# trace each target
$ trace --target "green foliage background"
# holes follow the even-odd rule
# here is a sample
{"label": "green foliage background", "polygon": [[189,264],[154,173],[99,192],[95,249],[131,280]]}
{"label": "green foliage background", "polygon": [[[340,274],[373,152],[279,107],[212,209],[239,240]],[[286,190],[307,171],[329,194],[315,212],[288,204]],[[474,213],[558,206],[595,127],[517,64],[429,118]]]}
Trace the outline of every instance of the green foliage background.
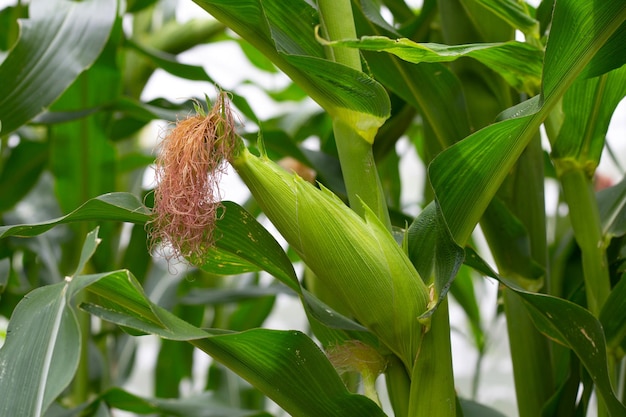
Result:
{"label": "green foliage background", "polygon": [[[626,94],[626,4],[621,0],[543,0],[536,8],[518,0],[425,0],[418,10],[400,0],[305,1],[195,0],[207,13],[202,19],[177,22],[174,1],[34,0],[5,7],[0,13],[0,314],[10,322],[0,352],[0,416],[110,416],[121,410],[136,414],[184,416],[498,416],[502,413],[477,402],[482,363],[494,338],[481,314],[490,308],[506,318],[518,416],[626,416],[624,240],[626,219],[626,180],[617,177],[609,187],[596,187],[599,159],[613,157],[605,136],[615,109]],[[257,72],[288,75],[290,82],[278,91],[246,79],[230,92],[249,150],[268,166],[279,160],[303,176],[311,172],[323,192],[311,191],[311,211],[291,218],[279,215],[309,194],[279,187],[246,182],[256,199],[225,203],[215,246],[193,267],[173,266],[149,252],[146,222],[150,220],[152,191],[144,186],[156,153],[141,140],[153,120],[175,122],[194,111],[194,100],[216,95],[210,68],[230,56],[209,56],[200,66],[182,63],[179,55],[201,44],[236,43]],[[471,391],[460,392],[452,364],[449,311],[450,296],[468,318],[464,332],[478,359]],[[367,369],[341,374],[324,353],[356,341],[383,358],[385,371],[377,386],[386,403],[381,407],[369,386]],[[181,79],[213,83],[215,91],[199,91],[187,100],[144,99],[146,85],[157,68]],[[159,336],[151,396],[142,397],[123,390],[138,362],[138,343],[146,333]],[[280,295],[299,303],[310,327],[298,330],[272,330],[265,325]],[[408,321],[419,334],[397,334],[404,309],[418,308],[409,300],[388,303],[387,293],[405,295],[416,286],[429,288],[430,303]],[[239,93],[252,83],[278,105],[278,114],[261,118]],[[427,175],[407,179],[401,171],[397,142],[404,140],[427,168]],[[201,393],[188,396],[185,387],[197,366],[197,350],[213,358]],[[396,254],[414,268],[423,282],[409,282],[409,275],[391,273],[388,287],[379,273]],[[499,280],[497,305],[479,307],[484,277]],[[552,213],[545,208],[545,183],[558,183],[558,201],[569,209]],[[328,259],[344,259],[354,272],[323,280]],[[293,230],[323,230],[331,229],[301,247],[289,239]],[[264,211],[291,246],[284,249],[257,219]],[[477,245],[472,234],[479,223],[487,245]],[[406,201],[420,201],[418,214],[402,205]],[[515,29],[523,33],[526,41],[514,41]],[[541,145],[540,126],[550,146]]]}

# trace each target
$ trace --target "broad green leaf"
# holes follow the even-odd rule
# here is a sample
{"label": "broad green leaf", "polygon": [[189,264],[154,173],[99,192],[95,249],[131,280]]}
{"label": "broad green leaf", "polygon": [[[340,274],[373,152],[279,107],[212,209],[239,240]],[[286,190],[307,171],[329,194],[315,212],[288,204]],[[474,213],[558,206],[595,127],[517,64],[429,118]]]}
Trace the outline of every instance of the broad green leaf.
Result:
{"label": "broad green leaf", "polygon": [[599,321],[586,310],[579,306],[563,299],[537,294],[522,294],[532,319],[539,331],[543,333],[550,338],[572,349],[580,359],[590,375],[611,416],[622,416],[626,411],[626,407],[616,398],[612,388],[607,367],[607,358],[606,347],[603,330]]}
{"label": "broad green leaf", "polygon": [[[216,224],[216,233],[217,239],[214,247],[209,249],[201,261],[197,263],[201,269],[213,273],[223,275],[232,275],[263,270],[271,274],[292,290],[296,292],[301,299],[305,308],[309,314],[325,326],[332,328],[357,331],[366,331],[366,329],[333,310],[300,286],[291,262],[274,237],[251,215],[244,209],[233,202],[227,201],[223,202],[225,209]],[[191,294],[184,299],[189,303],[210,302],[207,296],[215,301],[227,295],[218,291],[216,300],[216,290],[211,290],[211,295],[205,293],[198,298],[197,292]],[[239,289],[232,296],[241,297],[274,294],[278,291],[285,292],[278,287],[274,289],[266,288],[256,288],[248,290],[253,293],[246,295],[248,291]]]}
{"label": "broad green leaf", "polygon": [[607,367],[607,354],[605,338],[601,323],[587,310],[567,300],[543,294],[529,292],[522,289],[512,282],[503,278],[494,272],[473,250],[466,248],[466,263],[486,275],[497,279],[522,298],[533,321],[538,330],[552,340],[572,350],[578,357],[589,373],[607,407],[611,416],[615,417],[624,415],[626,408],[616,397],[611,384]]}
{"label": "broad green leaf", "polygon": [[195,305],[201,305],[227,303],[239,302],[247,300],[251,300],[283,293],[294,294],[281,285],[259,286],[255,285],[238,288],[224,288],[202,289],[193,289],[188,294],[181,298],[180,302],[184,304]]}
{"label": "broad green leaf", "polygon": [[[623,179],[620,183],[600,191],[597,195],[599,209],[602,222],[602,228],[604,237],[608,241],[614,237],[619,237],[626,234],[626,179]],[[626,335],[626,309],[625,305],[626,295],[626,279],[622,274],[621,278],[613,288],[600,313],[599,319],[603,326],[608,345],[610,349],[614,349],[623,342]]]}
{"label": "broad green leaf", "polygon": [[[52,125],[49,130],[50,144],[50,167],[55,179],[55,192],[62,211],[67,213],[85,201],[115,189],[116,151],[108,137],[108,122],[111,115],[106,112],[98,112],[74,121]],[[54,104],[51,108],[53,112],[98,107],[115,100],[121,93],[121,76],[117,59],[117,51],[122,33],[121,19],[117,19],[111,31],[111,36],[98,58],[88,70],[84,71]]]}
{"label": "broad green leaf", "polygon": [[0,77],[3,81],[0,85],[0,111],[3,135],[10,133],[33,118],[54,102],[84,70],[92,64],[101,52],[109,36],[116,17],[116,2],[112,0],[87,0],[79,2],[66,0],[34,0],[30,6],[30,19],[21,21],[21,36],[13,49],[0,66]]}
{"label": "broad green leaf", "polygon": [[[626,17],[626,3],[619,1],[610,1],[598,3],[560,0],[556,4],[552,28],[546,51],[543,75],[543,91],[541,101],[542,106],[532,114],[495,123],[477,132],[440,154],[429,167],[429,176],[447,223],[457,242],[464,243],[467,239],[506,176],[556,102],[561,98],[593,55],[622,23]],[[587,36],[581,37],[582,32]]]}
{"label": "broad green leaf", "polygon": [[583,71],[582,76],[589,77],[593,77],[598,76],[622,66],[626,63],[626,21],[620,27],[602,47]]}
{"label": "broad green leaf", "polygon": [[3,197],[0,200],[0,212],[10,209],[28,193],[36,183],[47,164],[49,149],[46,143],[37,142],[25,140],[21,140],[17,146],[11,149],[8,158],[4,163],[0,172],[0,195]]}
{"label": "broad green leaf", "polygon": [[[1,10],[0,11],[0,27],[6,28],[0,33],[0,51],[4,51],[9,50],[17,40],[19,36],[19,18],[23,18],[27,17],[27,5],[19,4],[15,6],[8,6]],[[4,53],[0,52],[0,61],[1,63]]]}
{"label": "broad green leaf", "polygon": [[531,291],[539,291],[544,285],[545,269],[532,258],[531,243],[528,231],[520,219],[515,216],[499,198],[495,197],[485,211],[485,219],[480,223],[487,241],[492,242],[491,250],[496,261],[501,274],[512,280],[525,289]]}
{"label": "broad green leaf", "polygon": [[600,313],[599,319],[602,324],[609,349],[614,349],[620,345],[626,335],[626,276],[622,275],[621,279],[613,288]]}
{"label": "broad green leaf", "polygon": [[263,71],[271,73],[276,73],[278,72],[274,64],[257,49],[251,46],[248,42],[236,39],[237,43],[248,60],[253,66]]}
{"label": "broad green leaf", "polygon": [[215,247],[209,250],[201,260],[191,260],[205,271],[225,275],[232,275],[252,271],[265,270],[280,280],[286,285],[299,293],[299,285],[291,262],[283,250],[273,237],[256,219],[240,206],[233,202],[225,201],[223,205],[223,209],[216,224],[215,234],[216,238]]}
{"label": "broad green leaf", "polygon": [[557,165],[557,171],[560,164],[569,164],[571,160],[575,161],[585,170],[588,175],[592,175],[599,163],[610,121],[616,107],[626,94],[626,66],[598,77],[589,79],[580,77],[565,94],[563,99],[562,110],[565,117],[557,138],[552,147],[552,157]]}
{"label": "broad green leaf", "polygon": [[465,254],[462,248],[454,243],[436,202],[431,202],[422,212],[411,225],[408,230],[408,247],[409,257],[421,276],[427,284],[434,283],[434,297],[437,305],[430,305],[428,311],[420,317],[430,317],[436,308],[444,299],[459,269],[463,263]]}
{"label": "broad green leaf", "polygon": [[186,64],[182,63],[177,60],[175,55],[169,54],[155,49],[145,45],[141,45],[131,40],[127,40],[127,45],[134,50],[140,53],[151,60],[155,65],[171,74],[188,80],[205,81],[215,84],[213,80],[202,66]]}
{"label": "broad green leaf", "polygon": [[[151,61],[156,66],[175,76],[190,80],[201,81],[206,81],[214,85],[218,85],[208,74],[205,69],[201,66],[186,64],[182,63],[177,60],[176,56],[132,41],[129,41],[129,45],[137,52],[140,53]],[[232,92],[229,95],[231,100],[244,115],[252,120],[257,120],[257,118],[245,99],[239,95]],[[178,119],[169,117],[165,119],[173,121]],[[178,118],[182,117],[179,114]]]}
{"label": "broad green leaf", "polygon": [[157,2],[157,0],[129,0],[126,7],[126,11],[130,13],[135,13],[153,5],[153,4]]}
{"label": "broad green leaf", "polygon": [[132,117],[147,122],[152,120],[159,119],[170,121],[174,121],[192,111],[194,102],[192,100],[188,100],[183,103],[177,104],[168,101],[164,99],[158,99],[148,102],[143,102],[127,97],[120,97],[113,106],[112,110],[122,112],[129,117]]}
{"label": "broad green leaf", "polygon": [[238,303],[236,309],[229,317],[227,327],[230,329],[237,331],[243,331],[252,329],[261,328],[273,310],[276,300],[276,296],[267,296],[265,297],[249,300]]}
{"label": "broad green leaf", "polygon": [[9,258],[2,258],[0,261],[0,299],[6,288],[10,277],[11,271],[11,262]]}
{"label": "broad green leaf", "polygon": [[519,30],[526,34],[533,34],[538,35],[539,31],[539,22],[529,15],[529,7],[525,1],[509,0],[477,0],[478,3],[490,10],[504,20],[514,28]]}
{"label": "broad green leaf", "polygon": [[505,415],[498,411],[494,409],[470,400],[459,398],[459,402],[463,411],[463,417],[505,417]]}
{"label": "broad green leaf", "polygon": [[428,43],[418,43],[406,38],[392,39],[382,36],[364,36],[357,40],[324,41],[329,46],[350,47],[379,52],[385,51],[395,55],[402,59],[415,64],[422,63],[450,62],[462,57],[471,57],[481,62],[499,74],[511,85],[517,89],[531,93],[537,92],[540,84],[543,54],[541,50],[528,44],[513,41],[504,43],[487,43],[449,46],[440,44]]}
{"label": "broad green leaf", "polygon": [[291,1],[289,9],[279,0],[262,1],[258,0],[247,0],[234,3],[226,0],[194,0],[202,7],[241,36],[260,51],[335,118],[340,118],[352,126],[356,126],[367,140],[389,115],[390,107],[388,98],[383,88],[374,80],[361,72],[325,59],[323,47],[315,40],[314,27],[320,23],[316,10],[305,0]]}
{"label": "broad green leaf", "polygon": [[0,238],[4,238],[9,236],[28,237],[35,236],[45,232],[57,225],[80,221],[118,221],[142,224],[146,222],[149,218],[149,210],[134,195],[127,193],[109,193],[89,200],[75,210],[65,216],[40,223],[4,226],[0,226]]}
{"label": "broad green leaf", "polygon": [[[75,289],[73,283],[75,276],[66,278],[64,282],[35,289],[22,299],[13,312],[8,328],[6,341],[0,350],[0,390],[3,394],[3,400],[0,404],[0,416],[41,416],[55,399],[59,396],[71,381],[78,366],[81,348],[79,327],[75,314],[70,304]],[[99,242],[96,229],[87,235],[77,269],[78,274],[93,254]]]}
{"label": "broad green leaf", "polygon": [[626,176],[618,184],[600,191],[597,193],[598,205],[602,222],[602,227],[603,235],[608,238],[623,236],[626,232]]}
{"label": "broad green leaf", "polygon": [[145,398],[130,393],[119,388],[111,388],[100,396],[97,401],[105,402],[109,407],[139,414],[164,414],[169,416],[190,417],[270,417],[269,413],[263,411],[253,410],[247,410],[228,406],[222,403],[210,393],[183,398],[168,399],[160,398]]}
{"label": "broad green leaf", "polygon": [[97,112],[103,110],[103,107],[100,106],[96,107],[78,110],[74,111],[46,111],[33,118],[31,122],[35,124],[50,124],[61,123],[78,120],[84,118]]}
{"label": "broad green leaf", "polygon": [[513,36],[514,30],[505,20],[476,0],[438,0],[438,9],[441,20],[442,32],[445,43],[452,45],[460,44],[468,42],[499,42],[511,40]]}
{"label": "broad green leaf", "polygon": [[92,302],[81,307],[89,312],[109,321],[144,332],[149,332],[168,339],[188,341],[231,369],[247,380],[291,414],[295,416],[351,416],[355,415],[384,416],[383,412],[367,398],[349,393],[334,369],[314,342],[299,331],[278,331],[262,329],[236,333],[221,331],[204,331],[185,322],[148,300],[133,276],[127,271],[117,271],[94,276],[79,277],[90,282],[86,290],[93,295]]}
{"label": "broad green leaf", "polygon": [[[446,66],[437,63],[414,65],[388,54],[379,54],[372,52],[364,51],[368,64],[375,77],[389,89],[419,111],[432,127],[438,142],[443,149],[453,144],[470,133],[470,127],[464,94],[459,80]],[[369,16],[373,13],[366,6],[367,2],[359,2],[355,18],[358,32],[368,35],[384,35],[389,37],[394,35],[378,25]]]}
{"label": "broad green leaf", "polygon": [[356,128],[357,132],[366,140],[372,144],[377,130],[390,115],[390,104],[388,96],[382,85],[362,72],[354,70],[348,67],[320,58],[295,55],[289,55],[284,58],[292,65],[304,73],[306,72],[307,76],[324,97],[319,104],[334,118],[339,118],[347,124]]}
{"label": "broad green leaf", "polygon": [[38,288],[27,295],[16,307],[10,320],[5,343],[0,350],[0,390],[3,394],[3,400],[0,404],[0,415],[11,416],[41,416],[50,404],[65,388],[70,382],[78,365],[80,345],[78,323],[68,304],[68,282],[63,282],[54,285]]}
{"label": "broad green leaf", "polygon": [[290,83],[289,85],[281,90],[272,90],[266,91],[269,97],[276,101],[280,102],[287,101],[301,101],[308,97],[304,91],[296,84]]}
{"label": "broad green leaf", "polygon": [[[308,291],[303,289],[303,298],[307,312],[310,316],[318,321],[325,326],[332,329],[360,332],[367,332],[367,329],[353,320],[335,311]],[[356,339],[360,337],[353,337]]]}
{"label": "broad green leaf", "polygon": [[543,83],[543,98],[546,102],[554,100],[561,96],[596,54],[619,28],[623,26],[626,19],[626,4],[620,0],[611,0],[600,2],[590,2],[579,0],[557,0],[555,7],[544,60]]}

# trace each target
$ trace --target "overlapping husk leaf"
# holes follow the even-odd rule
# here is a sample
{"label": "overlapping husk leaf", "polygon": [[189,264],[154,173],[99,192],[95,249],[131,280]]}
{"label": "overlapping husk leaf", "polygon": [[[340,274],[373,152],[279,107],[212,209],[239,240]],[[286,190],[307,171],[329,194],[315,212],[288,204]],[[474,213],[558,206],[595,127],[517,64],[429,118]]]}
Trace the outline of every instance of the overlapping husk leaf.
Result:
{"label": "overlapping husk leaf", "polygon": [[404,252],[384,226],[369,209],[365,209],[365,220],[359,216],[331,192],[323,188],[319,189],[297,176],[286,172],[268,158],[254,156],[244,147],[239,147],[237,155],[231,159],[231,163],[248,187],[263,211],[306,264],[345,304],[355,318],[379,337],[386,346],[403,360],[410,370],[419,348],[423,329],[417,318],[427,309],[428,297],[427,288]]}

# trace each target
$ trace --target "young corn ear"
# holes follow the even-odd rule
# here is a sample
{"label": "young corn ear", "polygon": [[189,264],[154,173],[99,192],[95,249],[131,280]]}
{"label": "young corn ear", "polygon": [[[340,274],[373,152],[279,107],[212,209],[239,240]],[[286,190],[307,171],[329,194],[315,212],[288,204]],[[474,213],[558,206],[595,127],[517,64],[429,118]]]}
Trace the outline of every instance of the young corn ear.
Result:
{"label": "young corn ear", "polygon": [[359,216],[330,191],[323,188],[319,189],[296,175],[289,174],[268,158],[253,156],[240,142],[230,161],[266,215],[310,269],[336,293],[356,319],[370,330],[411,369],[420,345],[423,329],[417,318],[426,311],[428,300],[428,289],[403,251],[386,228],[366,206],[364,219]]}
{"label": "young corn ear", "polygon": [[157,176],[159,183],[155,191],[154,217],[150,224],[152,241],[169,243],[177,257],[182,257],[193,263],[201,258],[214,241],[213,232],[219,200],[218,180],[226,159],[236,169],[267,216],[307,265],[345,305],[347,311],[374,334],[411,369],[419,350],[423,329],[417,318],[427,310],[428,290],[412,264],[386,228],[368,208],[364,207],[365,217],[361,218],[330,191],[318,188],[298,176],[288,173],[266,157],[256,157],[250,153],[236,134],[226,95],[221,92],[209,114],[191,117],[180,122],[164,140],[157,162]]}

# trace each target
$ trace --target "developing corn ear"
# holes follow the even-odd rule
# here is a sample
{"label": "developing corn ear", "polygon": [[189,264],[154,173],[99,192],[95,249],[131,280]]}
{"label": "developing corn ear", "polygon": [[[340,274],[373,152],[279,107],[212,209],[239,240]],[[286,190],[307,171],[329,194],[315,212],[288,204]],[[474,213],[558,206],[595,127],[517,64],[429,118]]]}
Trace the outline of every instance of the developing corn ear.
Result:
{"label": "developing corn ear", "polygon": [[[220,137],[209,140],[199,133],[195,139],[190,137],[180,143],[191,148],[201,147],[203,153],[214,143],[211,164],[187,162],[194,175],[212,178],[213,172],[201,171],[221,166],[218,162],[227,158],[243,180],[266,215],[307,265],[339,298],[355,318],[372,332],[411,369],[420,344],[423,329],[417,318],[427,309],[428,290],[412,264],[386,228],[366,206],[364,219],[360,217],[329,190],[316,187],[298,176],[288,173],[268,158],[253,156],[230,126],[212,130]],[[168,230],[167,219],[177,219],[178,213],[157,213],[156,226],[165,227],[168,233],[160,233],[179,247],[184,256],[188,247],[193,250],[191,260],[211,241],[199,245],[189,241],[190,231],[199,232],[184,223],[193,219],[185,213],[180,226]],[[208,118],[214,117],[222,123],[232,121],[223,93],[214,108],[219,117],[209,114]],[[207,204],[216,204],[207,198],[199,204],[193,196],[188,210],[193,211]],[[212,236],[210,229],[214,223],[204,222],[198,227],[207,238]],[[228,140],[229,146],[214,146]],[[198,185],[191,181],[188,192]],[[179,237],[174,234],[181,229],[185,234]],[[207,180],[198,180],[198,184],[205,184]],[[185,212],[181,207],[174,210]],[[180,167],[177,175],[182,175]]]}
{"label": "developing corn ear", "polygon": [[331,192],[323,188],[319,189],[297,176],[288,173],[267,158],[254,156],[241,146],[231,159],[231,163],[250,190],[263,211],[306,264],[332,291],[336,292],[355,318],[380,338],[387,347],[402,359],[410,370],[421,340],[422,327],[417,318],[427,309],[428,291],[420,276],[386,228],[369,209],[365,208],[365,220],[359,216]]}

